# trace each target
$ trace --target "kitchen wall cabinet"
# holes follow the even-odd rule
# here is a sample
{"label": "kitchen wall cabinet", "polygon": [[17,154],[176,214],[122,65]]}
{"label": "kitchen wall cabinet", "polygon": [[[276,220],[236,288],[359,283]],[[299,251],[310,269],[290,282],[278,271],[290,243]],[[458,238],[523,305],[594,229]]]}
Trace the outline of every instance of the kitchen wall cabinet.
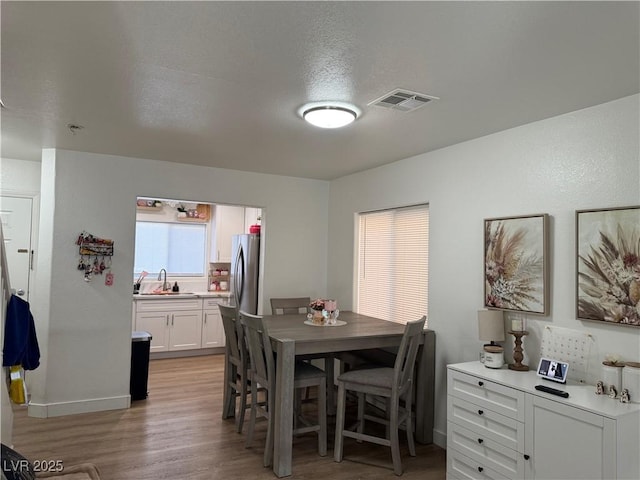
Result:
{"label": "kitchen wall cabinet", "polygon": [[488,369],[478,362],[448,365],[447,442],[447,479],[493,478],[528,479],[595,479],[640,478],[640,463],[636,452],[640,439],[640,405],[622,403],[605,395],[596,395],[594,386],[570,383],[559,387],[570,393],[567,399],[535,390],[534,386],[543,382],[533,371],[519,372],[503,369]]}
{"label": "kitchen wall cabinet", "polygon": [[225,347],[225,339],[221,316],[219,311],[218,304],[227,304],[226,300],[222,298],[205,298],[203,302],[202,339],[201,347],[204,348],[221,347]]}
{"label": "kitchen wall cabinet", "polygon": [[203,299],[194,297],[181,299],[153,299],[136,301],[136,310],[135,331],[148,331],[152,336],[150,348],[150,353],[185,350],[201,348],[202,339]]}
{"label": "kitchen wall cabinet", "polygon": [[213,220],[213,229],[210,259],[211,262],[231,262],[232,250],[232,236],[238,234],[245,233],[244,224],[245,226],[245,208],[241,207],[220,205],[216,205]]}

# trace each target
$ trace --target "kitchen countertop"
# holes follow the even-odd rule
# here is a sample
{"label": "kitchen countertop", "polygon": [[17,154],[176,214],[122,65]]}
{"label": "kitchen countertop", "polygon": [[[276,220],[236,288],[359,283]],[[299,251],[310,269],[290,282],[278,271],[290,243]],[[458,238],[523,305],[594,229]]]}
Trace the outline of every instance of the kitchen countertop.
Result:
{"label": "kitchen countertop", "polygon": [[178,293],[156,294],[132,294],[134,301],[142,300],[175,299],[194,298],[198,297],[202,298],[221,297],[230,297],[232,292],[224,291],[208,291],[206,292],[182,292]]}

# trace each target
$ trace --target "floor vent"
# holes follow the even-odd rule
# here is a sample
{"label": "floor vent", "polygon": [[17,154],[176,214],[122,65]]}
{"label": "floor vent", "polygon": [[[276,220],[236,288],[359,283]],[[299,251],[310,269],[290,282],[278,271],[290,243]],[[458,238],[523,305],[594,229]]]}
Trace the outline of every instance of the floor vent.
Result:
{"label": "floor vent", "polygon": [[440,99],[437,97],[401,89],[396,89],[369,103],[368,106],[378,106],[397,110],[405,112],[413,111],[434,100]]}

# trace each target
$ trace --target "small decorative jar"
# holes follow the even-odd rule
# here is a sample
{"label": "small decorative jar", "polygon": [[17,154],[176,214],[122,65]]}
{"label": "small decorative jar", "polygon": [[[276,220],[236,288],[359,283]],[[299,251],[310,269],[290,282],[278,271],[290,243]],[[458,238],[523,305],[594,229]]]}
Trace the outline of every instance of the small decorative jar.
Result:
{"label": "small decorative jar", "polygon": [[324,322],[324,318],[322,314],[322,311],[318,310],[313,310],[312,322],[315,324],[323,324]]}
{"label": "small decorative jar", "polygon": [[602,380],[604,384],[605,391],[610,391],[610,387],[613,386],[616,392],[620,392],[622,387],[622,371],[625,363],[618,362],[604,361],[602,365]]}
{"label": "small decorative jar", "polygon": [[629,401],[633,403],[640,403],[640,362],[626,362],[622,375],[622,387],[628,391]]}

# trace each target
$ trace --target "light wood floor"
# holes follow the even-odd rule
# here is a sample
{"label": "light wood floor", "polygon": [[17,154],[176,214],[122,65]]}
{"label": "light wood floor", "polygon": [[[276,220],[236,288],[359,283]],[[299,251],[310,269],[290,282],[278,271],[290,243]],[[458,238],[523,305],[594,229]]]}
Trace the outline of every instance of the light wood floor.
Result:
{"label": "light wood floor", "polygon": [[[14,448],[30,460],[60,460],[67,466],[85,462],[96,463],[104,480],[186,479],[219,480],[276,479],[272,471],[261,466],[266,428],[265,420],[258,421],[253,447],[245,449],[245,434],[236,434],[233,419],[221,420],[223,355],[174,359],[151,360],[149,380],[149,396],[146,400],[134,401],[130,409],[41,419],[28,417],[24,407],[16,407],[14,421]],[[317,456],[317,436],[310,434],[294,438],[292,479],[396,479],[391,469],[390,450],[386,448],[345,438],[345,460],[341,463],[333,462],[333,426],[330,428],[328,456]],[[446,463],[444,450],[434,445],[417,445],[417,457],[410,457],[405,444],[403,450],[404,479],[436,480],[445,478]]]}

